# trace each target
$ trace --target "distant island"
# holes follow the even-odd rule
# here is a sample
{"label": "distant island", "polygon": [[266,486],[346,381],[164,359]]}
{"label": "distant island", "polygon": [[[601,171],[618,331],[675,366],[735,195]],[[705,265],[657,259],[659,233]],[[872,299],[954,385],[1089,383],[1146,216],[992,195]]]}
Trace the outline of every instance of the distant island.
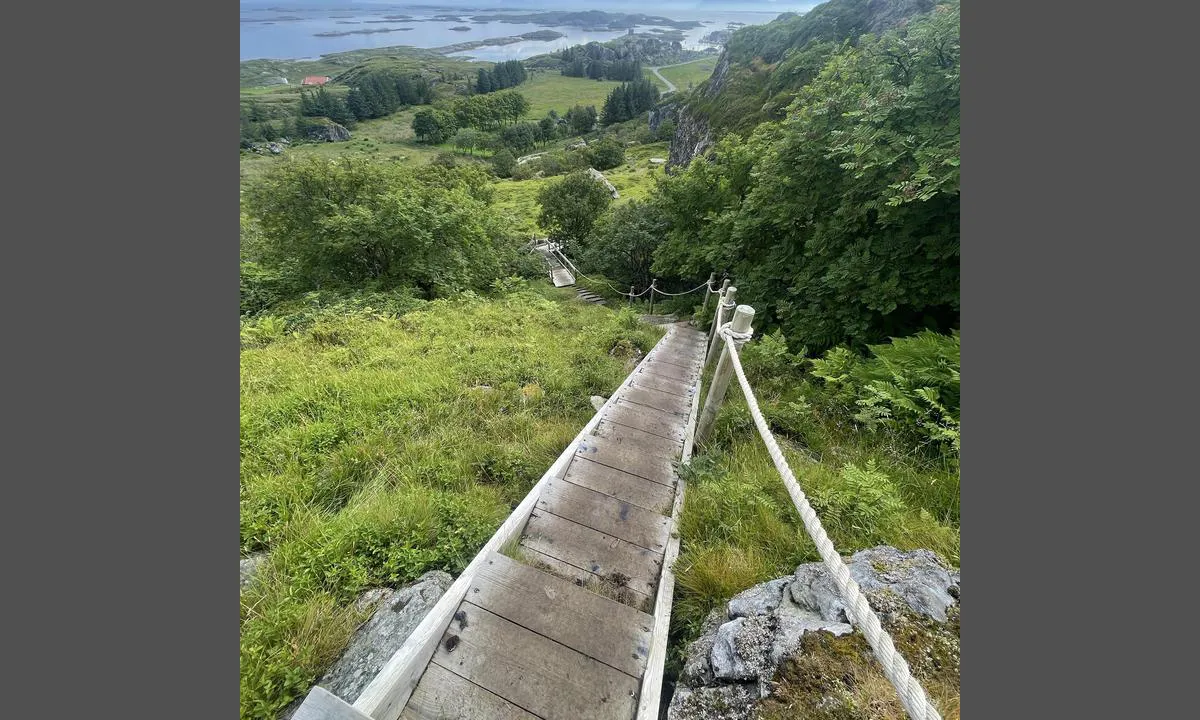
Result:
{"label": "distant island", "polygon": [[412,30],[414,28],[408,27],[390,28],[367,29],[344,31],[329,31],[312,34],[316,37],[340,37],[354,35],[364,35]]}
{"label": "distant island", "polygon": [[593,30],[620,30],[643,26],[663,26],[681,30],[701,27],[702,23],[698,21],[676,21],[665,17],[640,14],[611,13],[596,10],[575,12],[571,11],[553,11],[518,14],[493,15],[479,14],[471,16],[473,21],[490,21],[519,24],[535,24],[545,26],[575,27]]}
{"label": "distant island", "polygon": [[515,36],[504,36],[463,42],[430,49],[434,52],[445,55],[457,52],[467,51],[486,46],[500,46],[512,44],[527,40],[538,40],[545,41],[554,40],[566,36],[565,34],[551,30],[539,30],[525,33]]}
{"label": "distant island", "polygon": [[455,26],[448,29],[454,31],[469,31],[472,29],[468,26]]}

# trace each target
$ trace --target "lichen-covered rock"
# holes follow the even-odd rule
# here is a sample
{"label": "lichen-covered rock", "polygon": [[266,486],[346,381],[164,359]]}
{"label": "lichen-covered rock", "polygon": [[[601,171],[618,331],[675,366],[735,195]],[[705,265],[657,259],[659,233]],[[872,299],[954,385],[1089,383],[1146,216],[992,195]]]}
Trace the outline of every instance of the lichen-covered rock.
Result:
{"label": "lichen-covered rock", "polygon": [[[866,643],[846,620],[845,605],[822,562],[800,565],[793,574],[746,589],[705,618],[699,637],[690,644],[668,713],[669,720],[726,720],[756,716],[758,702],[772,694],[781,681],[787,693],[816,692],[821,696],[803,704],[809,712],[792,715],[790,709],[777,717],[865,718],[874,716],[852,709],[863,706],[865,694],[882,692],[888,698],[889,687],[869,656],[859,651]],[[915,673],[937,680],[940,688],[957,698],[959,572],[946,567],[933,553],[923,550],[904,552],[883,545],[856,553],[845,563]],[[795,672],[796,663],[825,672],[820,683],[805,685],[807,676]],[[839,654],[836,658],[805,657],[818,650]],[[842,688],[845,683],[865,683],[860,687]],[[835,708],[842,714],[828,714],[823,708]]]}
{"label": "lichen-covered rock", "polygon": [[678,686],[668,709],[667,720],[749,720],[752,716],[757,695],[752,685],[732,684],[691,688]]}
{"label": "lichen-covered rock", "polygon": [[[946,608],[956,601],[949,589],[958,587],[958,582],[932,552],[925,550],[916,550],[906,553],[886,545],[857,552],[846,563],[851,576],[864,593],[886,588],[892,590],[905,599],[914,611],[942,621],[946,619]],[[790,588],[792,599],[800,606],[818,612],[825,620],[847,622],[846,605],[829,574],[822,564],[799,565]]]}
{"label": "lichen-covered rock", "polygon": [[375,607],[373,615],[354,634],[346,651],[321,678],[317,684],[351,704],[402,644],[454,581],[448,573],[431,570],[412,583],[397,590],[382,588],[368,591],[359,597],[358,606],[361,611]]}
{"label": "lichen-covered rock", "polygon": [[783,591],[790,581],[791,577],[782,577],[753,587],[735,596],[728,604],[728,613],[730,618],[745,617],[752,617],[758,615],[766,615],[778,608],[783,599]]}

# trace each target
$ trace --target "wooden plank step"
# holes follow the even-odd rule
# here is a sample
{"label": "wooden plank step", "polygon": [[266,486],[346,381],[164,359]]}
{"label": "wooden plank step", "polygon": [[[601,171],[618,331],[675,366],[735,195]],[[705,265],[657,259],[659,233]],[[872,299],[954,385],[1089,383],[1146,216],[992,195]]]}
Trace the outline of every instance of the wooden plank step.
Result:
{"label": "wooden plank step", "polygon": [[656,589],[661,567],[661,554],[543,511],[535,510],[528,521],[521,545],[572,566],[584,574],[575,576],[584,579],[603,579],[618,574],[629,579],[626,584],[630,589],[651,597]]}
{"label": "wooden plank step", "polygon": [[460,607],[472,620],[463,628],[452,622],[435,652],[433,662],[520,707],[547,720],[630,720],[636,711],[639,683],[637,679],[465,601]]}
{"label": "wooden plank step", "polygon": [[650,359],[640,366],[637,372],[639,374],[649,373],[661,377],[689,382],[695,381],[699,376],[699,362],[696,368],[686,368],[668,363],[660,363]]}
{"label": "wooden plank step", "polygon": [[606,534],[654,551],[660,554],[664,552],[669,534],[669,518],[663,515],[603,493],[562,480],[553,480],[546,485],[537,504],[538,508]]}
{"label": "wooden plank step", "polygon": [[619,393],[619,397],[624,400],[641,405],[654,408],[675,414],[681,417],[686,417],[691,407],[691,398],[642,387],[638,387],[631,384]]}
{"label": "wooden plank step", "polygon": [[581,441],[576,453],[576,458],[582,457],[618,470],[669,486],[674,487],[676,479],[673,458],[648,454],[633,454],[611,439],[592,436],[588,436]]}
{"label": "wooden plank step", "polygon": [[679,416],[672,413],[625,401],[618,397],[603,416],[605,420],[663,437],[674,439],[682,443],[684,438],[684,426]]}
{"label": "wooden plank step", "polygon": [[435,662],[430,662],[411,696],[400,717],[404,720],[439,720],[447,718],[462,720],[537,720],[537,716],[531,714],[491,692],[454,673]]}
{"label": "wooden plank step", "polygon": [[640,611],[650,613],[654,608],[655,599],[650,595],[630,588],[627,581],[620,584],[615,583],[616,576],[603,577],[523,545],[519,549],[521,561],[539,570],[570,581],[576,586],[611,599]]}
{"label": "wooden plank step", "polygon": [[643,387],[681,396],[690,396],[696,391],[696,380],[683,380],[661,376],[649,371],[635,373],[631,379],[630,384],[637,387]]}
{"label": "wooden plank step", "polygon": [[[640,677],[645,669],[653,621],[652,616],[611,599],[588,591],[568,581],[495,553],[467,592],[467,598],[471,603],[634,677]],[[472,618],[465,613],[461,621],[469,624]],[[450,624],[452,629],[460,623],[457,619]]]}
{"label": "wooden plank step", "polygon": [[699,366],[701,357],[698,351],[686,350],[682,350],[668,347],[661,349],[656,349],[649,354],[652,361],[661,363],[663,362],[670,363],[689,370],[696,370]]}
{"label": "wooden plank step", "polygon": [[614,423],[603,420],[592,430],[591,437],[596,437],[609,439],[627,451],[633,453],[648,454],[671,459],[676,459],[681,456],[683,442],[662,437]]}
{"label": "wooden plank step", "polygon": [[664,485],[590,461],[582,457],[575,457],[563,478],[567,482],[607,494],[646,509],[663,514],[669,514],[674,500],[674,491],[672,487]]}

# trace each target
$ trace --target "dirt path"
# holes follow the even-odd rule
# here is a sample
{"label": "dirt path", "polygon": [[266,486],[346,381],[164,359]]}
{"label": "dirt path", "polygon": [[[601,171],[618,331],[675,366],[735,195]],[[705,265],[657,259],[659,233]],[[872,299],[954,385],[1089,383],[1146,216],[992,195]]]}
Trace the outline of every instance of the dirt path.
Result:
{"label": "dirt path", "polygon": [[[668,86],[668,89],[663,93],[664,95],[675,91],[678,88],[658,71],[662,67],[672,67],[676,65],[669,65],[667,66],[659,66],[648,68],[653,72],[655,76]],[[687,64],[685,63],[677,63],[680,64]]]}

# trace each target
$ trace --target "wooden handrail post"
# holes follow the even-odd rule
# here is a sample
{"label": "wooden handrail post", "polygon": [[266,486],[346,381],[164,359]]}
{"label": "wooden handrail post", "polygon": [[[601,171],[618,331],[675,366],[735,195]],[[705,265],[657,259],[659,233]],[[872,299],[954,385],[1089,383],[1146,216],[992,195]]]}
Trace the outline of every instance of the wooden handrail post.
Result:
{"label": "wooden handrail post", "polygon": [[[724,301],[725,294],[731,283],[728,278],[724,278],[720,289],[717,294],[718,295],[714,315],[713,325],[709,328],[708,337],[711,346],[711,340],[714,332],[717,319],[721,306]],[[708,356],[706,354],[706,362]]]}
{"label": "wooden handrail post", "polygon": [[628,305],[632,306],[634,299],[634,294],[635,286],[631,284],[629,292]]}
{"label": "wooden handrail post", "polygon": [[710,333],[709,347],[706,354],[702,371],[708,367],[712,358],[720,349],[723,345],[718,333],[719,329],[718,325],[723,321],[727,322],[733,313],[736,306],[735,299],[737,291],[736,287],[727,287],[717,305],[713,326]]}
{"label": "wooden handrail post", "polygon": [[[724,347],[703,406],[696,430],[696,442],[703,442],[711,430],[720,406],[724,399],[733,371],[732,362],[729,357],[730,351],[728,347]],[[734,312],[730,330],[739,333],[748,333],[752,330],[751,325],[755,312],[750,305],[738,305]],[[724,339],[720,338],[723,346]]]}
{"label": "wooden handrail post", "polygon": [[656,289],[657,278],[654,278],[651,284],[649,294],[649,314],[653,316],[654,300],[654,296]]}
{"label": "wooden handrail post", "polygon": [[712,293],[712,285],[715,279],[715,272],[711,272],[706,285],[706,290],[704,297],[702,308],[702,313],[706,313],[707,309],[707,304],[709,300],[709,297]]}

